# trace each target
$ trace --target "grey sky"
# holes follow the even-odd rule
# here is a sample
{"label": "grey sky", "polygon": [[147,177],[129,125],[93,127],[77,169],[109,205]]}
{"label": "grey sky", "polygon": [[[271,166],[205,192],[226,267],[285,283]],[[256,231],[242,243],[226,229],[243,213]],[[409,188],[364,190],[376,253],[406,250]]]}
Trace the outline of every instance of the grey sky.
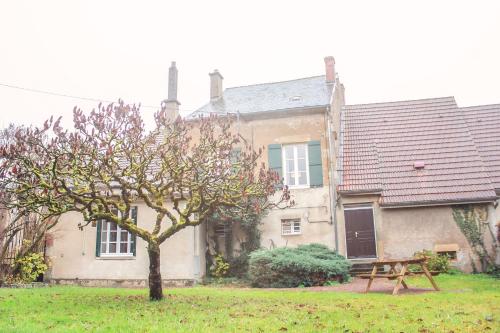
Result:
{"label": "grey sky", "polygon": [[[184,114],[206,103],[209,93],[209,71],[218,68],[224,76],[224,87],[283,80],[323,74],[325,54],[336,57],[336,67],[346,87],[347,103],[358,103],[454,95],[461,106],[500,102],[500,1],[269,1],[188,1],[1,1],[0,6],[0,83],[73,95],[114,100],[120,97],[127,101],[156,106],[166,97],[168,67],[173,59],[179,67],[179,98]],[[71,111],[75,104],[89,111],[97,103],[31,93],[0,87],[0,127],[10,123],[40,123],[52,114],[63,115],[65,124],[71,123]],[[144,108],[143,112],[149,122],[155,109]]]}

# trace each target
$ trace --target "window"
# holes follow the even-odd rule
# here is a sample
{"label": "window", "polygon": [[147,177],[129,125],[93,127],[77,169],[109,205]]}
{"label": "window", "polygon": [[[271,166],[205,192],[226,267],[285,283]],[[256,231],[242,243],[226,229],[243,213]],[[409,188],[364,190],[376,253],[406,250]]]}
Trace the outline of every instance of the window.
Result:
{"label": "window", "polygon": [[282,235],[296,235],[301,234],[301,226],[300,219],[290,219],[288,220],[283,220],[281,221],[282,225]]}
{"label": "window", "polygon": [[133,238],[131,234],[127,231],[120,228],[116,223],[103,221],[101,224],[101,247],[100,252],[101,256],[133,255],[132,246]]}
{"label": "window", "polygon": [[295,144],[291,145],[283,145],[284,181],[285,185],[292,187],[305,187],[309,186],[309,176],[308,163],[307,144]]}
{"label": "window", "polygon": [[445,256],[450,260],[457,260],[457,252],[455,251],[441,251],[436,253],[441,256]]}

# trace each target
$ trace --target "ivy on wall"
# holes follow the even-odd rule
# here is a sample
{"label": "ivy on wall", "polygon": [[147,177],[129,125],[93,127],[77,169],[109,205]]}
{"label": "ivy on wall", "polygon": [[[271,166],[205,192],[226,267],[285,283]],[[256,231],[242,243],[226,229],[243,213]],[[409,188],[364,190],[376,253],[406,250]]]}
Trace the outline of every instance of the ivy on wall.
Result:
{"label": "ivy on wall", "polygon": [[[209,218],[208,225],[211,230],[208,230],[208,237],[207,264],[210,271],[216,264],[215,258],[221,254],[216,251],[223,245],[225,252],[225,259],[229,264],[228,275],[235,277],[243,277],[247,274],[248,266],[249,254],[261,247],[261,233],[259,229],[263,217],[267,212],[256,209],[254,205],[249,205],[243,208],[221,208],[218,213]],[[237,224],[240,228],[244,238],[239,241],[240,249],[235,254],[233,240],[233,226]],[[224,244],[218,244],[219,240],[214,228],[219,224],[224,224],[227,232],[224,238]]]}
{"label": "ivy on wall", "polygon": [[[484,229],[487,228],[488,218],[488,212],[486,206],[461,205],[463,206],[457,206],[453,208],[453,218],[468,242],[475,255],[479,258],[483,271],[487,270],[489,266],[493,264],[493,260],[489,256],[484,240]],[[477,270],[473,262],[472,261],[473,269],[476,273]]]}

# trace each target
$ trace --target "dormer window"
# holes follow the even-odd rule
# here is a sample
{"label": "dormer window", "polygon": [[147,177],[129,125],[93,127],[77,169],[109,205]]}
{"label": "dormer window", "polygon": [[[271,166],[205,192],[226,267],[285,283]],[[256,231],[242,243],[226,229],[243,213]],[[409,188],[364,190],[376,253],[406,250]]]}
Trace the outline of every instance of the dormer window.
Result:
{"label": "dormer window", "polygon": [[298,102],[302,100],[302,96],[292,96],[294,97],[290,97],[289,100],[289,101],[294,102]]}

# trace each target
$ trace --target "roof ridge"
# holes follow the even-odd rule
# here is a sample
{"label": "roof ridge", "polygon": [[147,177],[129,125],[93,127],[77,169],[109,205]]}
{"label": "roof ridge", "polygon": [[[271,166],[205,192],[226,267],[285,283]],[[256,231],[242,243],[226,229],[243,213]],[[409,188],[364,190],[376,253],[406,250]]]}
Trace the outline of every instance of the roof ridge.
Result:
{"label": "roof ridge", "polygon": [[456,105],[456,101],[454,96],[445,96],[443,97],[426,98],[418,99],[411,99],[395,101],[376,102],[370,103],[350,104],[345,105],[345,107],[362,106],[374,105],[387,104],[393,104],[409,102],[416,102],[436,100],[447,100],[452,99],[455,103]]}
{"label": "roof ridge", "polygon": [[[232,87],[227,87],[229,88],[223,89],[226,90],[240,88],[256,86],[264,85],[277,84],[289,82],[302,80],[315,78],[324,77],[326,76],[324,75],[315,75],[317,76],[312,76],[294,79],[278,81],[262,83],[253,84],[236,86]],[[326,85],[326,80],[325,83]]]}

